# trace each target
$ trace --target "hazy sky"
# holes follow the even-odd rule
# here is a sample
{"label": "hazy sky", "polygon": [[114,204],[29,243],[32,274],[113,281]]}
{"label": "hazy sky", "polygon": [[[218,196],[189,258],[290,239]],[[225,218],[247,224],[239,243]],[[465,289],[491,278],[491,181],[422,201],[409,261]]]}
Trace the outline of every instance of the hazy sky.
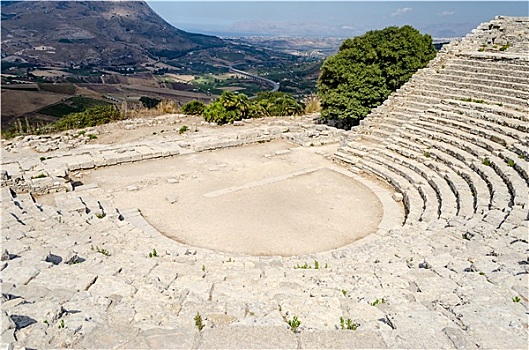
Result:
{"label": "hazy sky", "polygon": [[358,35],[372,29],[381,29],[391,25],[401,26],[408,24],[435,37],[448,37],[463,36],[483,22],[491,20],[497,15],[528,16],[528,3],[524,1],[509,2],[505,1],[469,1],[465,2],[453,1],[430,2],[424,1],[269,1],[161,1],[146,1],[159,15],[179,29],[192,32],[219,35],[281,35],[304,36],[329,36],[348,37]]}

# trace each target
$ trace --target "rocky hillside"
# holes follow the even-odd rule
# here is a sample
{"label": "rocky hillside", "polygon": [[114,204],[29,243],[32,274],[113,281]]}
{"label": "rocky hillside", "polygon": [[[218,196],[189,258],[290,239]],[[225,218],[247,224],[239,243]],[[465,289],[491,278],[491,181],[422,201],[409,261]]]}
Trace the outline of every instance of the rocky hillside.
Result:
{"label": "rocky hillside", "polygon": [[68,66],[74,64],[114,65],[134,65],[147,62],[151,59],[175,58],[193,50],[223,46],[225,42],[216,37],[189,33],[175,28],[160,17],[144,1],[44,1],[32,2],[1,2],[2,36],[2,60],[35,63],[57,66]]}

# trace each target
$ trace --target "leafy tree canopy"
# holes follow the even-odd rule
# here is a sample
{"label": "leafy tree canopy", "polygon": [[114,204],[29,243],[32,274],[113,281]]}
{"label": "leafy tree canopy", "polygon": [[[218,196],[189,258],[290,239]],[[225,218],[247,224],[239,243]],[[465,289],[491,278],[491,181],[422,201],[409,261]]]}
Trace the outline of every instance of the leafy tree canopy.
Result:
{"label": "leafy tree canopy", "polygon": [[340,47],[338,53],[326,59],[322,66],[321,72],[318,82],[318,94],[320,98],[322,110],[322,117],[327,120],[339,119],[350,125],[356,123],[367,115],[371,109],[381,104],[391,93],[406,83],[418,69],[423,68],[435,57],[436,52],[430,35],[421,35],[419,31],[407,25],[402,27],[389,27],[382,30],[370,31],[361,36],[345,40]]}

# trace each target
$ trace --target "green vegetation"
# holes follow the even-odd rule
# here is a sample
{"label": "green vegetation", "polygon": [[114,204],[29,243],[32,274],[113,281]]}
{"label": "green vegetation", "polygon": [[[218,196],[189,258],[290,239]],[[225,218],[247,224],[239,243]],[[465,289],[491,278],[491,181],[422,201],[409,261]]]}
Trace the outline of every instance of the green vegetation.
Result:
{"label": "green vegetation", "polygon": [[292,319],[287,321],[287,323],[290,327],[290,329],[292,332],[296,332],[301,324],[301,322],[298,318],[297,316],[293,316],[293,318]]}
{"label": "green vegetation", "polygon": [[183,106],[182,107],[182,111],[184,114],[191,115],[201,115],[203,112],[205,108],[205,104],[199,101],[195,100],[194,100],[187,103]]}
{"label": "green vegetation", "polygon": [[514,160],[512,159],[508,159],[507,164],[509,167],[514,167],[516,164]]}
{"label": "green vegetation", "polygon": [[82,112],[70,114],[49,126],[54,131],[61,131],[80,128],[90,127],[108,123],[124,119],[119,110],[114,105],[108,105],[104,106],[99,106],[90,108]]}
{"label": "green vegetation", "polygon": [[386,302],[387,301],[383,298],[379,300],[378,297],[376,300],[370,303],[371,306],[375,306],[379,304],[385,304]]}
{"label": "green vegetation", "polygon": [[[314,262],[314,267],[305,263],[302,265],[296,264],[298,265],[294,266],[294,269],[320,269],[320,266],[318,261],[316,259]],[[328,264],[326,263],[324,267],[324,268],[328,268]]]}
{"label": "green vegetation", "polygon": [[188,129],[189,128],[185,125],[181,127],[180,126],[178,133],[181,134],[185,133]]}
{"label": "green vegetation", "polygon": [[482,162],[483,165],[487,166],[491,166],[492,164],[492,163],[488,158],[484,158]]}
{"label": "green vegetation", "polygon": [[195,324],[199,332],[202,331],[202,330],[205,326],[203,322],[202,318],[198,310],[194,318]]}
{"label": "green vegetation", "polygon": [[156,249],[152,249],[154,250],[148,254],[149,258],[155,257],[159,257],[158,256]]}
{"label": "green vegetation", "polygon": [[322,117],[326,120],[332,120],[337,119],[349,125],[353,125],[366,116],[371,109],[381,104],[391,93],[406,83],[417,70],[426,66],[429,61],[435,57],[436,51],[432,43],[432,38],[428,35],[422,35],[415,29],[409,25],[401,27],[389,27],[383,30],[370,31],[361,36],[345,40],[340,47],[337,54],[326,59],[322,66],[321,72],[318,82],[318,94],[320,98],[322,110]]}
{"label": "green vegetation", "polygon": [[65,327],[65,323],[63,319],[62,318],[58,326],[59,329],[64,329]]}
{"label": "green vegetation", "polygon": [[339,320],[341,329],[354,330],[355,330],[361,325],[357,323],[353,323],[353,321],[349,318],[346,320],[345,320],[342,315]]}
{"label": "green vegetation", "polygon": [[111,255],[109,251],[103,248],[100,248],[97,246],[94,248],[93,244],[91,247],[91,250],[93,250],[106,256],[110,256]]}
{"label": "green vegetation", "polygon": [[206,121],[211,122],[215,122],[219,124],[234,123],[232,122],[251,117],[250,116],[250,102],[247,96],[243,94],[236,94],[230,91],[224,91],[220,97],[205,108],[203,115]]}
{"label": "green vegetation", "polygon": [[282,92],[260,92],[252,102],[254,110],[261,111],[264,115],[273,116],[285,116],[300,115],[304,113],[305,108],[304,104],[296,101],[292,95]]}
{"label": "green vegetation", "polygon": [[148,97],[146,96],[142,96],[139,100],[145,108],[151,109],[152,108],[156,108],[161,101],[160,99]]}
{"label": "green vegetation", "polygon": [[501,51],[505,51],[510,47],[512,46],[508,43],[505,45],[501,46],[499,50]]}
{"label": "green vegetation", "polygon": [[512,298],[512,301],[516,303],[518,303],[522,300],[517,296],[516,296]]}
{"label": "green vegetation", "polygon": [[98,106],[108,106],[111,104],[105,101],[81,96],[75,96],[69,98],[63,102],[42,108],[36,112],[38,113],[55,117],[60,118],[72,113],[82,112],[90,108]]}
{"label": "green vegetation", "polygon": [[256,99],[250,100],[245,94],[238,94],[228,91],[224,91],[220,97],[205,108],[203,114],[206,121],[221,124],[232,123],[247,118],[273,116],[300,115],[304,113],[305,105],[295,100],[291,95],[280,92],[269,92],[259,93]]}

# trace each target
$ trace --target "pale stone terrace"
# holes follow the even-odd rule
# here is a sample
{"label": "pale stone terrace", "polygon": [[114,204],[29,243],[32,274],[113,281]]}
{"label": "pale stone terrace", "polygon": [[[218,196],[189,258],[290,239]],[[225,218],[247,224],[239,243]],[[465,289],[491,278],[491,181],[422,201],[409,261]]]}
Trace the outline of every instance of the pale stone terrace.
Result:
{"label": "pale stone terrace", "polygon": [[[198,127],[199,132],[106,146],[60,135],[50,139],[26,138],[4,145],[2,176],[2,344],[4,348],[424,348],[527,348],[529,295],[528,178],[527,95],[529,18],[499,17],[475,30],[461,41],[450,44],[435,59],[356,128],[346,132],[310,122],[314,117],[247,121],[232,127]],[[385,212],[376,232],[344,247],[316,253],[287,256],[253,256],[188,246],[165,237],[134,208],[115,207],[113,192],[82,181],[92,169],[170,157],[174,159],[216,149],[262,143],[292,142],[292,148],[321,150],[321,158],[333,158],[339,165],[325,165],[367,185],[382,203]],[[178,119],[177,115],[137,122],[173,125]],[[340,329],[340,316],[358,326],[354,330]],[[200,332],[193,319],[199,311],[205,327]],[[288,324],[296,315],[302,324],[293,332]],[[329,144],[341,141],[334,155],[326,153]],[[400,217],[397,207],[402,199],[406,216]],[[284,150],[266,156],[286,158]],[[27,147],[46,151],[32,156]],[[87,131],[102,135],[104,128]],[[50,196],[36,195],[58,191]]]}

